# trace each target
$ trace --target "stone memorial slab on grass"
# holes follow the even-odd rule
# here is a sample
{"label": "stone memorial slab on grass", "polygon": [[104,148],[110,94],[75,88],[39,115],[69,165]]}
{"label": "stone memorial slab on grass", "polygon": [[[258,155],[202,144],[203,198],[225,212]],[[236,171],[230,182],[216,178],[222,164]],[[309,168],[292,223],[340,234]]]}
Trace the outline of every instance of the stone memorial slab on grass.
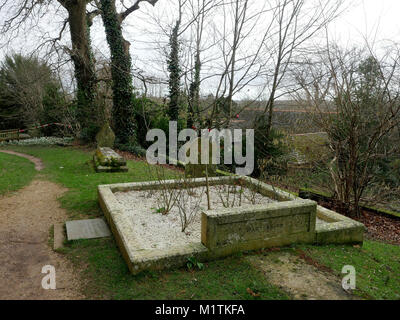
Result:
{"label": "stone memorial slab on grass", "polygon": [[84,220],[70,221],[66,222],[67,235],[68,241],[74,240],[89,239],[102,238],[107,237],[111,235],[111,233],[106,223],[101,219],[92,219],[88,220]]}
{"label": "stone memorial slab on grass", "polygon": [[128,169],[126,160],[112,149],[107,147],[101,147],[96,150],[94,157],[94,161],[95,167],[97,172],[128,172]]}

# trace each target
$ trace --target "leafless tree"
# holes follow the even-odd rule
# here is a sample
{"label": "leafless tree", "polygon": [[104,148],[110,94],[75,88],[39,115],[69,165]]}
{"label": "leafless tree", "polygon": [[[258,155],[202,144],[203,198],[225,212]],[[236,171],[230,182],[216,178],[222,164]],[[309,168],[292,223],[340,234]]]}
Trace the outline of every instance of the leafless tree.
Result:
{"label": "leafless tree", "polygon": [[[7,34],[11,38],[16,38],[24,28],[30,28],[37,27],[42,20],[45,21],[50,18],[45,15],[49,12],[55,12],[64,17],[57,36],[50,36],[45,32],[36,50],[38,50],[48,44],[50,45],[50,50],[58,50],[61,48],[67,51],[74,64],[77,87],[78,113],[78,119],[82,127],[87,129],[93,126],[93,117],[96,113],[96,109],[94,103],[96,95],[96,86],[97,82],[96,77],[95,68],[90,41],[90,27],[92,23],[92,14],[87,12],[87,6],[90,1],[84,0],[58,0],[56,5],[54,1],[20,0],[13,2],[5,0],[0,7],[6,14],[7,18],[2,25],[2,31]],[[65,46],[56,46],[68,29],[70,30],[71,43],[71,47]]]}
{"label": "leafless tree", "polygon": [[290,92],[291,88],[285,88],[284,84],[287,73],[296,57],[304,52],[312,53],[309,47],[309,41],[321,31],[340,14],[343,8],[343,0],[331,1],[317,1],[291,0],[277,0],[272,2],[271,9],[273,9],[271,16],[270,32],[272,36],[267,38],[263,45],[263,49],[262,53],[265,65],[268,66],[264,73],[267,85],[266,88],[269,95],[264,110],[265,117],[261,117],[261,120],[267,120],[266,135],[271,131],[274,106],[276,99],[283,94]]}
{"label": "leafless tree", "polygon": [[[300,84],[304,89],[303,98],[312,109],[314,121],[328,134],[329,145],[333,155],[329,168],[333,183],[335,195],[340,203],[344,204],[346,210],[350,210],[358,214],[361,201],[368,201],[364,196],[375,186],[374,193],[379,193],[385,189],[379,174],[379,166],[386,160],[399,155],[399,149],[396,144],[391,143],[396,128],[400,122],[400,89],[399,82],[400,70],[399,66],[400,52],[397,47],[390,49],[385,55],[378,55],[370,49],[360,49],[344,50],[335,45],[330,45],[319,55],[316,63],[310,63],[306,60],[302,67],[303,71],[296,74]],[[326,112],[327,109],[333,112]]]}
{"label": "leafless tree", "polygon": [[[193,79],[190,84],[195,88],[194,95],[189,91],[189,96],[196,101],[199,85],[204,81],[215,89],[212,90],[213,99],[211,103],[206,104],[198,114],[206,115],[209,127],[229,125],[236,114],[240,114],[245,108],[264,95],[268,94],[263,116],[260,121],[267,121],[267,132],[271,126],[274,103],[277,98],[291,90],[285,82],[285,76],[295,57],[306,49],[309,40],[311,39],[339,14],[342,7],[343,0],[331,1],[279,0],[266,2],[262,5],[245,0],[215,2],[212,8],[216,13],[215,21],[208,24],[213,27],[204,28],[204,20],[210,12],[204,9],[193,25],[195,49],[194,62],[185,70],[194,70]],[[254,99],[249,99],[248,103],[235,108],[234,103],[234,97],[239,95],[244,96],[244,91],[250,88],[258,88]],[[218,57],[202,61],[198,48],[202,46],[210,50],[207,55]],[[203,72],[202,76],[195,73],[200,65]],[[221,111],[224,115],[221,120]]]}

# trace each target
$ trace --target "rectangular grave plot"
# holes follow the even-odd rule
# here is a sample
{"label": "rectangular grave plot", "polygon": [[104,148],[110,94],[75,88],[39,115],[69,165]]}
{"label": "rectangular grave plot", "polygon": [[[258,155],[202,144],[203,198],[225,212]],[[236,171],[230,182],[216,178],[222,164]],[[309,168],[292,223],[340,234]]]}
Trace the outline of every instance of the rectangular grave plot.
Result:
{"label": "rectangular grave plot", "polygon": [[[159,182],[124,183],[111,185],[102,185],[98,187],[100,205],[104,213],[131,272],[136,274],[144,270],[157,270],[185,266],[189,257],[194,257],[201,262],[211,261],[229,256],[239,252],[286,246],[298,243],[339,244],[362,244],[365,228],[362,224],[320,206],[316,206],[315,202],[308,200],[303,200],[289,193],[251,178],[250,177],[226,177],[208,178],[211,186],[229,184],[235,181],[243,182],[249,188],[253,187],[264,196],[280,201],[269,205],[224,209],[203,212],[201,218],[201,240],[189,241],[184,245],[179,245],[164,249],[146,249],[138,239],[142,236],[140,230],[135,230],[127,212],[120,204],[114,193],[149,190],[157,190]],[[201,187],[206,185],[206,179],[202,178],[193,180],[193,187]],[[173,188],[179,188],[180,184],[179,180],[166,181]],[[154,230],[159,229],[156,224]]]}
{"label": "rectangular grave plot", "polygon": [[317,206],[315,202],[311,201],[300,201],[302,200],[261,206],[256,206],[252,208],[228,209],[216,211],[210,211],[203,213],[202,220],[202,243],[211,250],[215,248],[249,242],[254,243],[257,250],[257,241],[259,241],[259,248],[263,248],[263,241],[268,239],[299,234],[305,234],[315,232],[316,210]]}

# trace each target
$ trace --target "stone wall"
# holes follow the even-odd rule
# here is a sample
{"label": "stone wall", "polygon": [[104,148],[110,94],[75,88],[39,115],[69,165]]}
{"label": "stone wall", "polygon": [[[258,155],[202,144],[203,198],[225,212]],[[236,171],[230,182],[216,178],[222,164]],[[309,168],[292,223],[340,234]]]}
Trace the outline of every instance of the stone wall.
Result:
{"label": "stone wall", "polygon": [[307,200],[297,200],[258,206],[244,207],[219,210],[213,210],[202,213],[202,242],[210,251],[220,247],[231,247],[232,250],[243,248],[247,250],[257,250],[265,247],[266,241],[275,238],[284,238],[293,235],[303,236],[307,239],[315,233],[317,204],[313,201]]}

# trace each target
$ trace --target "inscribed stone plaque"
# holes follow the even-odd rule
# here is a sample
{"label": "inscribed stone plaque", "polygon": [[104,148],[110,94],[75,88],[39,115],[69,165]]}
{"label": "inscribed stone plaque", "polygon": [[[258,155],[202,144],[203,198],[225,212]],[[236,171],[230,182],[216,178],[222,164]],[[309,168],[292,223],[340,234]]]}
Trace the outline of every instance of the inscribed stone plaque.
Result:
{"label": "inscribed stone plaque", "polygon": [[107,237],[111,235],[110,231],[108,227],[105,222],[101,219],[91,219],[89,220],[84,220],[70,221],[66,222],[67,236],[68,240],[90,239]]}
{"label": "inscribed stone plaque", "polygon": [[257,241],[260,241],[260,248],[262,248],[263,241],[271,238],[282,237],[303,233],[315,232],[316,216],[316,210],[317,206],[316,202],[307,200],[296,200],[265,205],[249,207],[237,208],[205,212],[202,216],[202,243],[209,249],[249,242],[254,243],[255,249],[257,249]]}

